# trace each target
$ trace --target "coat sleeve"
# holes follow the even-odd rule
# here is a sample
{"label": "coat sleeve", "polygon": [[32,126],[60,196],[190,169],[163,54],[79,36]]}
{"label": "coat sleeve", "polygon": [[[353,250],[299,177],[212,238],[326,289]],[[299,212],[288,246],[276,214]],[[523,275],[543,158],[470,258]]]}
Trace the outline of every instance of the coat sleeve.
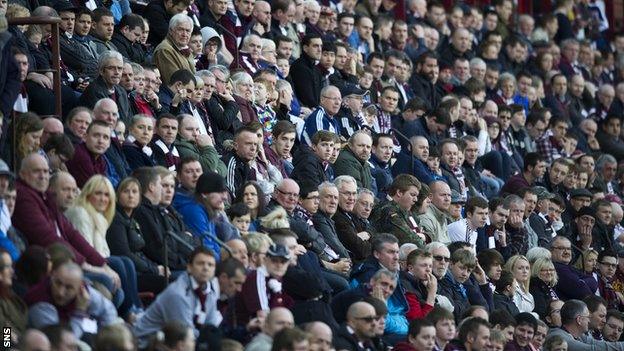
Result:
{"label": "coat sleeve", "polygon": [[318,101],[315,101],[312,80],[313,80],[312,73],[311,69],[300,64],[293,66],[290,72],[291,80],[293,83],[293,89],[298,99],[302,105],[310,108],[314,108],[318,105]]}
{"label": "coat sleeve", "polygon": [[0,93],[0,110],[4,116],[9,116],[15,101],[19,93],[21,84],[19,77],[19,71],[17,65],[11,52],[11,46],[8,42],[4,49],[2,64],[6,66],[6,77],[3,90]]}
{"label": "coat sleeve", "polygon": [[131,250],[129,244],[128,235],[130,234],[124,224],[117,220],[114,220],[109,228],[107,232],[107,241],[112,255],[123,256],[130,258],[134,264],[137,272],[140,274],[145,273],[158,274],[158,269],[156,264],[145,259]]}

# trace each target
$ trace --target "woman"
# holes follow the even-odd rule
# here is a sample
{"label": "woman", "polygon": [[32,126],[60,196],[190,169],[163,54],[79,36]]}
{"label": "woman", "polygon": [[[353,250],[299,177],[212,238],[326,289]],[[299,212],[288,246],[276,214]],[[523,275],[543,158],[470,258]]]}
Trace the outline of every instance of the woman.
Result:
{"label": "woman", "polygon": [[259,217],[265,215],[264,211],[266,200],[264,193],[258,184],[254,180],[246,183],[240,188],[235,200],[235,203],[244,203],[250,209],[251,223],[248,231],[258,231],[260,222]]}
{"label": "woman", "polygon": [[253,121],[257,121],[258,117],[255,109],[253,103],[255,99],[254,94],[254,83],[252,78],[247,72],[238,72],[232,75],[231,79],[233,86],[233,96],[239,107],[240,113],[239,118],[243,124],[247,124]]}
{"label": "woman", "polygon": [[129,134],[122,146],[123,151],[127,160],[128,164],[132,170],[142,167],[151,167],[156,165],[153,151],[149,145],[152,139],[154,132],[154,119],[146,115],[135,115],[131,120],[129,128]]}
{"label": "woman", "polygon": [[521,255],[515,255],[508,260],[505,266],[505,270],[511,272],[518,283],[516,291],[513,297],[514,302],[520,312],[533,312],[535,305],[534,299],[529,291],[530,279],[530,264],[526,257]]}
{"label": "woman", "polygon": [[577,269],[581,272],[581,279],[584,280],[592,292],[595,293],[598,287],[598,276],[596,272],[595,272],[597,264],[598,257],[598,253],[596,250],[589,248],[582,251],[574,262],[573,267]]}
{"label": "woman", "polygon": [[72,224],[82,235],[89,244],[101,255],[106,258],[109,265],[119,276],[125,296],[124,303],[118,308],[122,316],[131,317],[130,313],[141,313],[141,302],[138,295],[135,266],[129,258],[118,256],[111,256],[111,252],[106,239],[108,229],[113,220],[115,212],[115,193],[111,182],[105,177],[101,175],[95,175],[89,179],[83,188],[81,193],[75,201],[73,206],[65,211],[65,215]]}
{"label": "woman", "polygon": [[531,269],[530,292],[534,299],[535,303],[534,312],[538,314],[543,320],[546,316],[549,304],[553,300],[559,300],[558,296],[553,288],[558,283],[558,276],[553,263],[549,258],[539,258],[532,265]]}
{"label": "woman", "polygon": [[132,216],[134,211],[138,206],[140,202],[140,185],[137,179],[133,178],[126,178],[119,185],[117,191],[117,197],[118,201],[114,218],[107,232],[106,238],[112,255],[121,256],[130,258],[135,266],[137,274],[137,284],[140,291],[148,291],[156,293],[160,292],[166,285],[165,277],[165,267],[154,262],[147,258],[142,251],[145,246],[145,241],[138,225]]}
{"label": "woman", "polygon": [[15,160],[15,162],[11,168],[11,169],[18,170],[22,159],[33,152],[37,152],[46,157],[45,153],[41,149],[41,138],[43,134],[44,125],[41,119],[36,114],[28,112],[29,113],[22,114],[17,120],[16,130],[14,142],[15,143],[14,158],[10,155],[5,155],[5,160]]}

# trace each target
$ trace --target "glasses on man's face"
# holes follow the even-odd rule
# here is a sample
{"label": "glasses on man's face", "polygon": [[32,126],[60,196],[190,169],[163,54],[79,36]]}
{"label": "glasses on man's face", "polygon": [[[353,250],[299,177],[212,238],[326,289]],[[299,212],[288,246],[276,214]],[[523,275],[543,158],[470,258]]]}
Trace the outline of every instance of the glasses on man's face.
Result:
{"label": "glasses on man's face", "polygon": [[290,192],[286,192],[278,188],[276,190],[281,194],[288,197],[297,198],[299,197],[299,195],[298,193]]}
{"label": "glasses on man's face", "polygon": [[437,261],[442,262],[442,261],[446,262],[450,262],[450,257],[442,256],[433,256],[433,258]]}
{"label": "glasses on man's face", "polygon": [[356,319],[364,321],[367,323],[373,323],[377,318],[377,316],[367,316],[363,317],[357,317]]}

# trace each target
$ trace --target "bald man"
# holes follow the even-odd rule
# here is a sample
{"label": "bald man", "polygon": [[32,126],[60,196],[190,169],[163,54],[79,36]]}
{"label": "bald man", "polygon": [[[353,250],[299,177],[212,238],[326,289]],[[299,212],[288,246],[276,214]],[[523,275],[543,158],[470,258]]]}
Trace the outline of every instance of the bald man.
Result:
{"label": "bald man", "polygon": [[242,263],[245,267],[249,266],[248,254],[248,250],[245,244],[245,242],[240,239],[233,239],[226,242],[226,246],[230,249],[229,251],[222,249],[222,260],[229,258],[227,257],[232,257],[236,259]]}
{"label": "bald man", "polygon": [[431,203],[425,213],[418,216],[419,223],[423,231],[430,237],[432,241],[438,241],[447,244],[451,242],[448,233],[446,218],[446,213],[448,213],[451,203],[451,190],[448,184],[443,181],[435,181],[429,185],[431,193],[429,197],[431,201]]}
{"label": "bald man", "polygon": [[358,188],[365,188],[376,192],[376,184],[374,184],[371,172],[371,168],[368,162],[371,155],[372,145],[372,139],[370,135],[362,131],[358,131],[352,135],[346,147],[342,150],[333,166],[336,177],[343,175],[347,175],[351,176],[356,180]]}
{"label": "bald man", "polygon": [[292,328],[294,325],[294,318],[290,310],[282,307],[276,307],[269,312],[262,327],[262,332],[256,335],[245,348],[245,351],[270,351],[272,346],[274,336],[280,331],[286,328]]}
{"label": "bald man", "polygon": [[28,329],[22,337],[20,345],[20,350],[25,351],[51,351],[51,346],[50,341],[44,333],[38,330],[34,329]]}
{"label": "bald man", "polygon": [[53,174],[50,180],[49,191],[55,195],[56,204],[59,208],[63,212],[73,205],[74,202],[79,193],[79,189],[73,176],[67,172],[60,171]]}
{"label": "bald man", "polygon": [[340,350],[360,350],[360,344],[367,344],[371,342],[371,338],[375,337],[375,320],[377,319],[376,312],[373,306],[366,302],[355,302],[348,308],[346,319],[346,323],[342,325],[334,340],[335,349]]}
{"label": "bald man", "polygon": [[320,93],[320,105],[306,118],[302,134],[302,138],[306,145],[311,146],[312,144],[311,140],[315,133],[320,130],[326,130],[338,134],[340,133],[340,126],[338,120],[334,117],[340,109],[342,102],[342,97],[340,92],[337,87],[330,85],[323,88]]}
{"label": "bald man", "polygon": [[44,128],[43,133],[41,137],[40,145],[44,146],[50,136],[56,134],[61,134],[65,131],[62,123],[59,119],[52,117],[44,118],[43,122]]}
{"label": "bald man", "polygon": [[[83,272],[79,265],[72,262],[68,262],[61,265],[51,272],[50,279],[45,279],[29,289],[25,297],[25,301],[29,306],[29,320],[34,328],[40,328],[58,324],[67,318],[72,331],[79,339],[85,334],[97,334],[97,329],[117,322],[117,311],[113,304],[90,285],[86,285],[83,280]],[[96,323],[85,323],[85,318],[90,319]]]}
{"label": "bald man", "polygon": [[305,331],[311,336],[310,341],[310,350],[315,351],[329,351],[333,349],[333,345],[332,338],[333,334],[331,328],[327,324],[323,322],[318,321],[306,324]]}

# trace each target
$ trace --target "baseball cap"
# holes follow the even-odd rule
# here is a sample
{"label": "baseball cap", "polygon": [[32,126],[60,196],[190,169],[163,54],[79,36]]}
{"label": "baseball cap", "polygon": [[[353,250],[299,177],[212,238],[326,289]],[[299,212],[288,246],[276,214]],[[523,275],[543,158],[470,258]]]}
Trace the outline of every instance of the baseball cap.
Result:
{"label": "baseball cap", "polygon": [[283,245],[279,244],[274,244],[269,247],[269,249],[266,254],[269,257],[277,257],[289,260],[291,259],[290,250]]}
{"label": "baseball cap", "polygon": [[367,95],[370,91],[362,89],[354,85],[350,84],[345,84],[341,90],[341,94],[344,98],[350,95],[363,96]]}

